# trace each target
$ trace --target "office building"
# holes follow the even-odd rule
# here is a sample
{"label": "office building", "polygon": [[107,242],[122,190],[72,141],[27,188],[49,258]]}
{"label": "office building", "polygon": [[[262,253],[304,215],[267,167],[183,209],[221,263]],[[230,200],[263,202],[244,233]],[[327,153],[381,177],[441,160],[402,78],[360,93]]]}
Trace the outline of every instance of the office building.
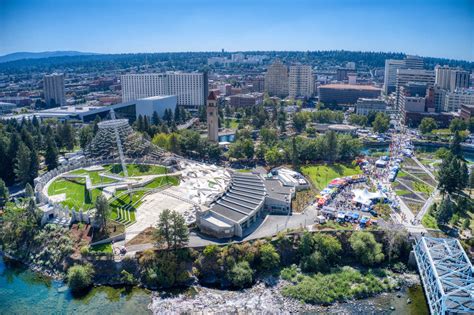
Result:
{"label": "office building", "polygon": [[61,121],[70,120],[80,120],[84,122],[91,122],[98,116],[102,119],[106,119],[108,116],[111,109],[113,108],[118,118],[128,118],[131,124],[136,120],[139,115],[152,117],[154,111],[162,118],[166,109],[175,110],[177,99],[175,95],[169,96],[158,96],[140,99],[107,106],[61,106],[39,111],[32,113],[3,116],[4,119],[10,118],[19,120],[26,119],[31,119],[35,116],[40,119],[54,118]]}
{"label": "office building", "polygon": [[319,101],[328,104],[355,104],[359,98],[378,98],[381,93],[381,89],[368,85],[360,85],[338,84],[329,84],[327,85],[322,85],[318,87]]}
{"label": "office building", "polygon": [[197,110],[198,107],[206,105],[206,100],[208,89],[208,84],[207,73],[163,73],[141,74],[129,74],[121,76],[122,92],[122,100],[125,102],[147,97],[167,95],[177,95],[177,104],[191,111]]}
{"label": "office building", "polygon": [[12,113],[13,110],[17,107],[16,104],[3,102],[0,102],[0,115],[4,115],[7,114]]}
{"label": "office building", "polygon": [[470,118],[474,117],[474,105],[463,104],[461,105],[460,116],[463,120],[468,121],[470,120]]}
{"label": "office building", "polygon": [[379,98],[359,98],[356,103],[355,106],[355,110],[356,114],[361,115],[367,115],[371,112],[386,112],[387,106],[387,104],[383,99]]}
{"label": "office building", "polygon": [[[400,91],[402,87],[409,87],[410,85],[414,88],[419,88],[424,85],[425,95],[427,86],[433,86],[435,82],[435,72],[430,70],[424,70],[402,69],[398,69],[397,71],[396,102],[398,111],[401,109],[400,102]],[[415,96],[414,93],[410,92],[409,95]]]}
{"label": "office building", "polygon": [[452,92],[458,89],[464,89],[469,87],[470,83],[470,72],[466,71],[459,68],[451,68],[447,66],[439,66],[439,65],[435,67],[435,84],[441,88]]}
{"label": "office building", "polygon": [[290,66],[289,73],[289,97],[294,98],[301,97],[308,98],[312,97],[314,90],[313,76],[312,71],[312,67],[308,65],[303,65],[299,64]]}
{"label": "office building", "polygon": [[403,60],[397,60],[387,59],[389,60],[385,60],[384,84],[383,89],[385,95],[387,95],[395,91],[396,89],[397,70],[403,68],[405,64]]}
{"label": "office building", "polygon": [[459,89],[452,92],[447,92],[445,97],[444,110],[448,112],[452,112],[460,110],[462,104],[469,105],[474,105],[474,89]]}
{"label": "office building", "polygon": [[230,96],[230,105],[234,107],[249,107],[258,105],[263,103],[263,93],[253,92],[255,93],[242,94],[238,94]]}
{"label": "office building", "polygon": [[219,117],[218,112],[217,101],[217,97],[213,91],[211,91],[207,99],[207,109],[206,107],[207,114],[208,136],[208,140],[214,142],[218,142],[218,119]]}
{"label": "office building", "polygon": [[278,58],[269,67],[265,75],[265,91],[269,93],[270,96],[284,97],[288,96],[288,70],[286,66]]}
{"label": "office building", "polygon": [[44,76],[43,79],[44,98],[45,102],[48,106],[62,106],[66,105],[65,94],[65,90],[64,75],[55,73],[53,74]]}
{"label": "office building", "polygon": [[422,57],[410,55],[407,55],[404,60],[404,68],[408,69],[417,70],[422,70],[424,66],[424,62]]}

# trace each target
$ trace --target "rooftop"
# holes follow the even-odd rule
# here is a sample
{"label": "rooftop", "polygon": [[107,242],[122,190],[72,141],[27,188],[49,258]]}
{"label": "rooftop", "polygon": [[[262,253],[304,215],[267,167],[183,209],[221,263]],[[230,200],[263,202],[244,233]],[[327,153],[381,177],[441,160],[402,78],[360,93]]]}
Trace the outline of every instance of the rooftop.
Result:
{"label": "rooftop", "polygon": [[332,89],[349,90],[366,90],[377,91],[381,91],[381,89],[371,85],[366,85],[348,84],[329,84],[325,85],[322,85],[318,88]]}

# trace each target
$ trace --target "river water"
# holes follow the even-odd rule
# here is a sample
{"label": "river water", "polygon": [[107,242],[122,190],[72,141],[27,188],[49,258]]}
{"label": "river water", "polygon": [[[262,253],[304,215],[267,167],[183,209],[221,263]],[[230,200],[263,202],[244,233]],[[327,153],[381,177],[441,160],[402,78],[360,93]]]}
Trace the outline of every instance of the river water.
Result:
{"label": "river water", "polygon": [[[264,305],[266,312],[270,313],[283,311],[304,312],[323,314],[341,313],[346,314],[407,314],[420,315],[429,314],[421,286],[417,285],[410,288],[404,288],[400,291],[395,293],[385,293],[376,297],[347,303],[342,303],[327,307],[302,305],[294,301],[290,303],[279,295],[279,293],[260,284],[242,292],[220,290],[204,288],[193,288],[185,292],[161,295],[153,294],[149,291],[137,288],[129,290],[123,288],[101,287],[95,288],[82,298],[74,298],[62,282],[49,280],[30,271],[23,266],[16,264],[7,263],[0,257],[0,314],[135,314],[150,314],[149,307],[150,303],[155,313],[185,312],[200,311],[226,313],[239,310],[244,313],[249,312],[255,312]],[[407,298],[411,298],[412,304],[407,304]],[[257,295],[261,300],[255,305]]]}

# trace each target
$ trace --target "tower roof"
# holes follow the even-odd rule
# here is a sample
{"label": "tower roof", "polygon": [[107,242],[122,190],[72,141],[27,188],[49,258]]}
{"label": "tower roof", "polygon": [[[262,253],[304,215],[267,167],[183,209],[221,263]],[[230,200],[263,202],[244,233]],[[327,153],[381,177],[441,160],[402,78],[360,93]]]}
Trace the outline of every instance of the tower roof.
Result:
{"label": "tower roof", "polygon": [[214,91],[212,91],[208,94],[210,95],[208,96],[207,100],[211,100],[213,101],[217,100],[217,96],[215,95]]}

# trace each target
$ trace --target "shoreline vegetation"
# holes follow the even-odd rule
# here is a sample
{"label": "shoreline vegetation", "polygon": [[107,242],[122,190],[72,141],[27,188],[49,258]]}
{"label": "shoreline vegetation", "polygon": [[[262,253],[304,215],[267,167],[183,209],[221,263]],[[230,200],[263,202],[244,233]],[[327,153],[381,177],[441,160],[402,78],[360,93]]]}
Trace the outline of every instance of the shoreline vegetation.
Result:
{"label": "shoreline vegetation", "polygon": [[[406,263],[408,258],[409,245],[402,231],[355,232],[347,231],[343,232],[325,231],[281,234],[274,238],[221,246],[212,245],[197,249],[178,248],[171,250],[148,250],[139,254],[137,259],[125,258],[118,269],[110,259],[84,259],[71,262],[68,258],[69,267],[52,273],[48,264],[38,265],[18,259],[32,270],[53,278],[67,282],[72,291],[80,295],[97,286],[141,287],[155,291],[186,287],[190,288],[196,285],[223,290],[240,290],[250,288],[263,281],[268,286],[276,286],[283,297],[313,305],[330,305],[334,303],[367,298],[386,292],[393,292],[403,286],[403,276],[399,273],[407,271]],[[65,266],[67,262],[63,261],[58,264]],[[370,245],[364,247],[361,241]],[[387,242],[393,238],[396,242]],[[8,257],[17,258],[6,253]]]}

